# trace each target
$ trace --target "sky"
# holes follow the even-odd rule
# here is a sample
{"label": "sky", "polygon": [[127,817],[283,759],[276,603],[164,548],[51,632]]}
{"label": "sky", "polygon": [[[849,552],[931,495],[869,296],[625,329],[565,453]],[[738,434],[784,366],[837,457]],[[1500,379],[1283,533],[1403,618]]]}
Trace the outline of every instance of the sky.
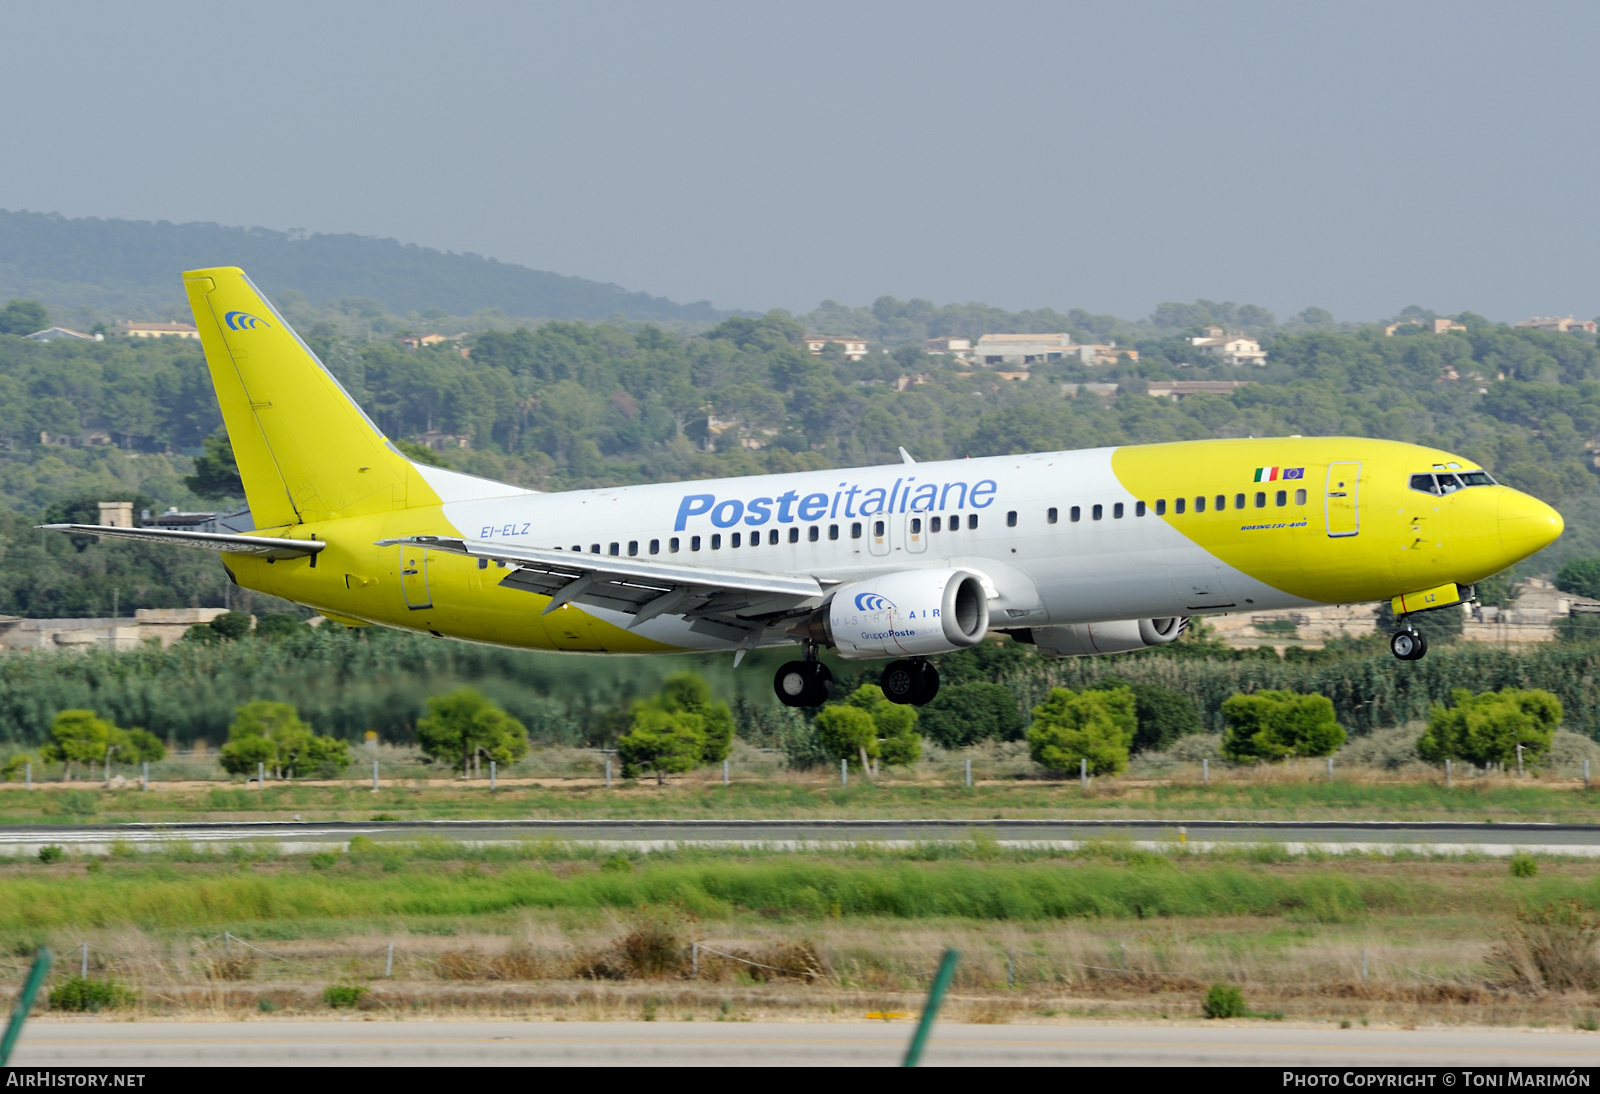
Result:
{"label": "sky", "polygon": [[969,2],[598,0],[570,3],[75,3],[3,5],[10,48],[0,74],[0,209],[372,235],[491,257],[723,308],[810,310],[825,298],[864,305],[881,295],[1144,316],[1160,301],[1229,300],[1266,305],[1283,318],[1313,304],[1354,320],[1388,317],[1409,304],[1499,318],[1600,313],[1596,271],[1600,4],[1514,3]]}

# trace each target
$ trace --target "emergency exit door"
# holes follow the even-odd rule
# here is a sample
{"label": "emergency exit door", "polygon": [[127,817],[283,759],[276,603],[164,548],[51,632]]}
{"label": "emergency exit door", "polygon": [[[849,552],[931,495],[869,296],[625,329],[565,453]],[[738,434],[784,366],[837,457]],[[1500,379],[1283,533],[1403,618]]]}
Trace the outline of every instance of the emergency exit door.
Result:
{"label": "emergency exit door", "polygon": [[412,545],[401,545],[400,550],[400,566],[404,599],[409,609],[420,610],[432,607],[428,578],[428,551]]}
{"label": "emergency exit door", "polygon": [[1338,461],[1329,465],[1325,493],[1325,515],[1328,537],[1348,537],[1357,535],[1359,531],[1359,479],[1361,466],[1358,461]]}

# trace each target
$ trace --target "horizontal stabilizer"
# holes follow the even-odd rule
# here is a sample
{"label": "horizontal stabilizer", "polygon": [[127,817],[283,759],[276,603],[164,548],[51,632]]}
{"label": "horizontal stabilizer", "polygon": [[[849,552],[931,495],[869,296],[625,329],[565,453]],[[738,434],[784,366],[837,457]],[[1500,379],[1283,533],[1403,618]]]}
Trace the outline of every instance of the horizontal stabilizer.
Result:
{"label": "horizontal stabilizer", "polygon": [[134,528],[81,524],[48,524],[39,528],[73,534],[82,534],[149,542],[230,553],[252,555],[276,560],[313,555],[324,549],[326,544],[320,541],[149,528]]}

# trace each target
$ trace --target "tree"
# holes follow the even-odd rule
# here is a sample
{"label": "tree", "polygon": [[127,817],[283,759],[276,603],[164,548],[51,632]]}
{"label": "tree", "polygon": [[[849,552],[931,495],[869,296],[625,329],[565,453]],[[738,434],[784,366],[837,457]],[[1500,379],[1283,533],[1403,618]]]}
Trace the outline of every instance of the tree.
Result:
{"label": "tree", "polygon": [[861,770],[866,770],[871,758],[879,754],[878,731],[871,714],[856,706],[830,704],[818,712],[813,722],[820,742],[830,755],[849,764],[859,764]]}
{"label": "tree", "polygon": [[1522,745],[1525,760],[1537,760],[1547,752],[1564,714],[1560,701],[1547,690],[1510,688],[1474,695],[1465,688],[1452,691],[1453,707],[1433,704],[1427,726],[1417,743],[1418,755],[1431,762],[1455,759],[1483,765],[1492,763],[1513,764],[1517,759],[1517,745]]}
{"label": "tree", "polygon": [[849,705],[867,713],[873,720],[876,748],[868,754],[878,757],[881,763],[891,766],[909,766],[917,761],[921,754],[921,739],[915,729],[920,713],[913,707],[888,701],[880,687],[872,684],[862,684],[845,699]]}
{"label": "tree", "polygon": [[706,745],[705,718],[693,712],[667,710],[648,704],[639,704],[635,708],[631,731],[617,742],[624,777],[635,778],[647,771],[655,774],[658,785],[663,784],[666,774],[687,772],[701,762],[702,752]]}
{"label": "tree", "polygon": [[1332,755],[1346,739],[1345,731],[1338,724],[1331,700],[1319,694],[1303,695],[1288,691],[1267,690],[1249,694],[1235,694],[1223,702],[1221,708],[1227,724],[1222,744],[1224,754],[1235,760],[1277,760],[1296,756],[1307,757]]}
{"label": "tree", "polygon": [[289,612],[267,612],[258,617],[254,633],[258,638],[269,639],[276,639],[288,637],[306,630],[305,626],[297,616]]}
{"label": "tree", "polygon": [[1133,753],[1164,750],[1183,736],[1202,732],[1203,727],[1193,703],[1182,693],[1153,684],[1129,682],[1111,676],[1101,682],[1103,686],[1126,687],[1134,694],[1137,726],[1130,746]]}
{"label": "tree", "polygon": [[731,710],[727,703],[712,699],[709,684],[698,674],[686,672],[673,675],[664,682],[661,693],[653,702],[662,711],[698,714],[703,720],[702,731],[705,739],[698,762],[702,764],[719,763],[730,754],[735,726]]}
{"label": "tree", "polygon": [[199,497],[216,500],[243,498],[244,490],[230,440],[224,431],[206,436],[203,442],[203,453],[194,459],[194,473],[184,477],[184,482],[193,493]]}
{"label": "tree", "polygon": [[318,736],[309,725],[300,719],[293,705],[281,702],[255,701],[236,709],[234,722],[229,726],[229,740],[218,752],[223,768],[233,774],[255,774],[258,764],[266,764],[276,777],[288,777],[324,769],[341,770],[349,764],[348,743],[340,739]]}
{"label": "tree", "polygon": [[1036,763],[1058,773],[1077,773],[1086,759],[1090,774],[1116,774],[1126,769],[1129,757],[1129,747],[1136,729],[1135,700],[1132,692],[1126,688],[1076,693],[1064,688],[1053,688],[1044,702],[1033,709],[1033,721],[1026,733],[1031,756]]}
{"label": "tree", "polygon": [[1600,558],[1577,558],[1568,561],[1559,569],[1554,582],[1557,588],[1565,592],[1593,599],[1600,598]]}
{"label": "tree", "polygon": [[48,312],[38,300],[12,299],[0,309],[0,334],[23,335],[34,333],[49,327],[50,323]]}
{"label": "tree", "polygon": [[209,626],[220,638],[231,641],[240,639],[250,632],[253,621],[247,612],[228,611],[210,621]]}
{"label": "tree", "polygon": [[417,724],[418,742],[424,753],[436,762],[462,766],[463,775],[470,775],[470,767],[485,759],[504,765],[512,763],[526,755],[529,747],[526,727],[472,688],[462,688],[445,695],[427,699],[428,712]]}
{"label": "tree", "polygon": [[942,688],[935,699],[920,709],[918,723],[919,733],[946,748],[960,748],[988,739],[1011,739],[1020,735],[1026,723],[1012,690],[1000,684],[977,682]]}
{"label": "tree", "polygon": [[67,709],[59,712],[53,722],[51,732],[53,743],[50,747],[51,753],[66,763],[65,779],[70,781],[73,763],[90,764],[105,760],[115,727],[111,721],[100,718],[93,711],[81,709]]}

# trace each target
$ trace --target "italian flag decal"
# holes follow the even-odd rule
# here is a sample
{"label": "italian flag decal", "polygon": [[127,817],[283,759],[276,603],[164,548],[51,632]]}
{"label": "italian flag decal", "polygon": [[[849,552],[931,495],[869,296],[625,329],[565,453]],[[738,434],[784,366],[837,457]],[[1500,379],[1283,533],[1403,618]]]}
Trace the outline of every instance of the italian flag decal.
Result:
{"label": "italian flag decal", "polygon": [[1270,467],[1259,467],[1255,469],[1254,478],[1255,482],[1265,482],[1276,481],[1279,477],[1280,468],[1275,466]]}

